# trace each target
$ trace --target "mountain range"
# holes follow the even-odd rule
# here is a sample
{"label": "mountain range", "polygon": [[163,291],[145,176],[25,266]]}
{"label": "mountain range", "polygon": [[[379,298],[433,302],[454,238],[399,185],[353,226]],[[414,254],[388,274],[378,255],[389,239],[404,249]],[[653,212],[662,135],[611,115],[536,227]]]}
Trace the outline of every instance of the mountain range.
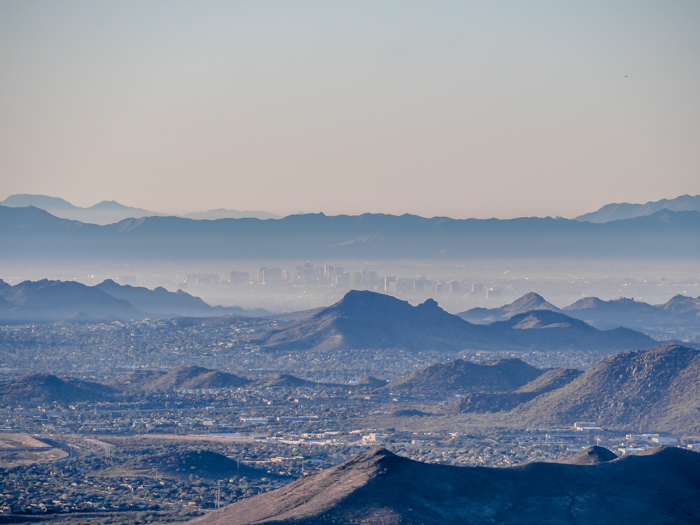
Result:
{"label": "mountain range", "polygon": [[229,373],[196,366],[184,366],[166,370],[138,370],[119,376],[107,384],[67,377],[60,377],[44,373],[35,373],[15,378],[5,382],[0,381],[0,402],[10,405],[43,404],[70,402],[111,401],[121,398],[135,398],[157,394],[166,394],[186,390],[235,389],[243,387],[273,388],[286,387],[290,388],[303,387],[336,388],[342,386],[343,390],[372,391],[387,385],[386,381],[370,377],[352,384],[319,383],[303,379],[287,374],[272,374],[254,380]]}
{"label": "mountain range", "polygon": [[579,216],[575,220],[597,223],[601,223],[628,219],[643,216],[651,215],[662,210],[679,211],[700,211],[700,195],[694,196],[685,195],[672,199],[664,199],[657,201],[651,201],[644,204],[612,203],[604,206],[596,211]]}
{"label": "mountain range", "polygon": [[690,524],[700,522],[700,454],[677,448],[659,448],[650,453],[606,461],[606,455],[595,451],[585,458],[587,463],[534,463],[506,468],[460,467],[417,462],[382,449],[366,452],[345,463],[297,480],[279,489],[240,501],[189,522],[193,524],[224,525],[245,525],[255,523],[308,525],[315,524],[425,524],[508,524],[577,523],[596,524],[625,523],[648,524]]}
{"label": "mountain range", "polygon": [[[15,207],[24,207],[33,206],[48,212],[53,215],[65,219],[76,220],[81,222],[102,225],[117,223],[126,219],[157,216],[166,216],[166,214],[123,205],[115,201],[104,201],[89,207],[78,207],[63,199],[44,195],[14,194],[0,202],[0,206]],[[242,218],[277,219],[281,216],[259,211],[242,211],[222,209],[216,209],[202,212],[195,212],[182,215],[182,217],[197,220],[213,220],[225,218]]]}
{"label": "mountain range", "polygon": [[561,313],[586,322],[600,329],[608,329],[616,327],[624,327],[641,331],[648,334],[658,333],[681,327],[688,329],[700,329],[700,298],[695,298],[677,295],[664,304],[654,305],[628,298],[623,298],[607,301],[592,297],[583,298],[570,305],[560,309],[548,302],[541,296],[535,293],[527,293],[512,303],[496,308],[474,308],[456,315],[472,323],[491,323],[510,319],[515,315],[535,310],[542,310]]}
{"label": "mountain range", "polygon": [[[15,207],[34,206],[61,218],[76,220],[83,222],[104,225],[121,221],[125,219],[167,215],[162,213],[126,206],[116,202],[106,200],[87,208],[76,206],[61,198],[43,195],[15,194],[0,202],[0,206]],[[614,203],[608,204],[596,211],[579,216],[574,220],[596,223],[602,223],[650,215],[663,210],[676,211],[700,211],[700,196],[683,195],[672,199],[662,199],[658,201],[651,201],[644,204]],[[219,208],[201,212],[195,212],[179,215],[180,217],[198,220],[214,220],[228,218],[280,219],[282,216],[260,211],[242,211]]]}
{"label": "mountain range", "polygon": [[14,286],[0,280],[0,322],[20,323],[25,322],[42,322],[64,320],[72,320],[78,322],[95,322],[99,320],[126,319],[137,319],[147,317],[197,316],[221,316],[233,314],[243,316],[267,314],[263,311],[249,311],[236,307],[210,306],[199,298],[190,295],[182,291],[170,292],[161,287],[151,290],[146,288],[120,285],[109,279],[95,286],[88,286],[78,282],[45,280],[37,281],[25,281]]}
{"label": "mountain range", "polygon": [[0,206],[0,241],[4,248],[0,254],[1,260],[75,260],[88,258],[92,260],[177,260],[355,258],[395,259],[506,258],[524,258],[635,259],[691,259],[700,256],[700,211],[675,212],[664,210],[648,216],[599,224],[574,220],[546,218],[523,218],[508,220],[457,220],[444,217],[426,218],[409,215],[398,216],[375,214],[330,217],[322,214],[293,215],[278,220],[238,219],[196,220],[174,217],[141,217],[103,226],[58,218],[36,207],[13,208]]}
{"label": "mountain range", "polygon": [[252,337],[251,341],[273,351],[295,351],[341,349],[400,348],[411,350],[433,349],[450,352],[468,349],[513,350],[536,349],[581,349],[612,350],[648,348],[659,344],[647,336],[624,328],[601,331],[581,321],[556,312],[536,310],[513,316],[508,320],[485,325],[472,324],[441,309],[435,301],[430,299],[415,307],[406,302],[390,296],[373,292],[353,290],[347,293],[339,302],[312,315],[269,332]]}

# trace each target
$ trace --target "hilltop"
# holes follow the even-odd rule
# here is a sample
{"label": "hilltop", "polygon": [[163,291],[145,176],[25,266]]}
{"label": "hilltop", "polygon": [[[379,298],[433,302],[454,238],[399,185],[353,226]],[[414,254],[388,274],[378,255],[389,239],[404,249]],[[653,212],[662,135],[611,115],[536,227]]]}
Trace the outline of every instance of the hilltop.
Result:
{"label": "hilltop", "polygon": [[531,463],[522,466],[505,468],[461,467],[422,463],[398,456],[384,449],[378,449],[362,454],[343,464],[295,481],[279,489],[235,503],[191,522],[215,525],[242,525],[257,523],[309,525],[313,523],[360,524],[420,523],[425,524],[507,524],[576,523],[599,524],[620,523],[658,523],[691,524],[700,520],[700,454],[675,448],[661,448],[649,454],[590,464]]}
{"label": "hilltop", "polygon": [[618,456],[606,448],[598,446],[593,446],[579,452],[572,456],[561,461],[562,463],[580,465],[592,465],[612,461],[618,458]]}
{"label": "hilltop", "polygon": [[435,301],[430,299],[415,307],[404,301],[380,293],[353,290],[347,293],[339,302],[310,316],[253,338],[254,342],[269,350],[282,351],[383,348],[402,348],[410,350],[433,349],[444,351],[455,351],[465,349],[525,349],[530,348],[608,350],[646,348],[656,345],[652,339],[640,333],[622,329],[607,331],[600,331],[580,321],[559,313],[541,310],[515,316],[507,321],[485,325],[474,325],[441,309]]}
{"label": "hilltop", "polygon": [[543,297],[536,293],[532,292],[524,295],[512,303],[496,308],[490,309],[479,307],[455,314],[469,322],[478,323],[490,323],[510,319],[512,316],[536,310],[543,310],[560,311],[557,307],[546,301]]}

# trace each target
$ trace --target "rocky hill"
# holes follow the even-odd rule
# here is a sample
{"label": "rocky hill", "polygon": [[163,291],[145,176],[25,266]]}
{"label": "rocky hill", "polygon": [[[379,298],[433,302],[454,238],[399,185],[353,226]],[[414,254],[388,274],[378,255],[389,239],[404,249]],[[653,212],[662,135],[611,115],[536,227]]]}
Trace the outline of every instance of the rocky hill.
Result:
{"label": "rocky hill", "polygon": [[256,523],[308,525],[315,524],[453,524],[501,524],[584,523],[593,525],[614,523],[667,524],[690,524],[700,522],[700,454],[676,448],[662,448],[648,454],[592,464],[533,463],[509,468],[459,467],[416,462],[379,449],[364,453],[343,464],[295,481],[282,488],[235,503],[191,522],[212,525],[244,525]]}
{"label": "rocky hill", "polygon": [[513,417],[532,425],[569,424],[577,420],[591,421],[608,428],[634,429],[656,431],[682,432],[688,434],[700,434],[700,386],[697,381],[700,376],[700,351],[676,345],[668,345],[645,350],[618,354],[602,361],[563,387],[537,397],[514,410]]}
{"label": "rocky hill", "polygon": [[407,376],[391,383],[385,387],[393,391],[399,391],[428,393],[433,392],[511,392],[533,381],[546,372],[531,366],[518,359],[513,358],[481,363],[474,363],[460,359],[441,364],[437,364],[418,370]]}
{"label": "rocky hill", "polygon": [[280,476],[268,473],[266,469],[252,467],[231,459],[224,455],[206,450],[187,449],[183,450],[171,451],[159,454],[141,456],[126,463],[120,470],[126,469],[140,473],[147,472],[151,474],[157,471],[160,477],[185,478],[194,475],[210,480],[217,480],[226,479],[236,476],[246,477],[250,479],[258,479],[262,477],[279,478]]}
{"label": "rocky hill", "polygon": [[241,387],[250,384],[250,380],[232,374],[195,366],[184,366],[167,371],[150,370],[146,371],[135,371],[120,377],[111,382],[110,386],[117,388],[125,392],[138,393],[163,392],[171,392],[177,390],[235,388]]}
{"label": "rocky hill", "polygon": [[536,349],[584,349],[613,350],[647,348],[658,344],[643,334],[624,329],[600,331],[580,321],[556,312],[539,310],[517,315],[508,320],[487,325],[474,325],[441,309],[435,301],[430,299],[415,307],[394,297],[369,291],[350,291],[337,303],[315,314],[253,338],[254,342],[270,350],[286,351],[339,349],[400,348],[411,350],[434,349],[444,351],[456,351],[466,349],[513,350]]}
{"label": "rocky hill", "polygon": [[19,406],[35,406],[39,404],[83,402],[92,401],[104,401],[113,398],[118,392],[112,387],[93,382],[80,380],[72,378],[60,378],[54,375],[46,374],[33,374],[0,383],[0,404]]}

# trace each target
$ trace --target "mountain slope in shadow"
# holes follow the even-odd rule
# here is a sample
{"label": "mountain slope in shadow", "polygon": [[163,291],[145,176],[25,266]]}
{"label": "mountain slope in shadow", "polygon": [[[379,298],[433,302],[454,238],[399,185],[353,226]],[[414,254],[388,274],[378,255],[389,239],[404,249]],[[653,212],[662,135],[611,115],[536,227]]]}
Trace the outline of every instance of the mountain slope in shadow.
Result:
{"label": "mountain slope in shadow", "polygon": [[398,456],[384,449],[367,452],[343,464],[293,482],[282,488],[235,503],[191,522],[214,525],[244,525],[256,523],[308,525],[313,524],[382,524],[517,524],[568,523],[605,524],[615,523],[668,524],[691,524],[700,521],[700,455],[694,452],[673,448],[661,448],[650,454],[588,464],[533,463],[507,468],[460,467],[422,463]]}

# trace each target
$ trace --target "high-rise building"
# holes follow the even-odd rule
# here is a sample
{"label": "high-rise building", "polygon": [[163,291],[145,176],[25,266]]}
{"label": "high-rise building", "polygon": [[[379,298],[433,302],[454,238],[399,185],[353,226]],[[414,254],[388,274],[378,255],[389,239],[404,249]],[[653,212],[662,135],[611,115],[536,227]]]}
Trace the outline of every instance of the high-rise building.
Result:
{"label": "high-rise building", "polygon": [[396,277],[390,276],[388,276],[383,278],[383,287],[385,292],[391,292],[395,293],[396,291],[396,287],[395,285],[396,281]]}

